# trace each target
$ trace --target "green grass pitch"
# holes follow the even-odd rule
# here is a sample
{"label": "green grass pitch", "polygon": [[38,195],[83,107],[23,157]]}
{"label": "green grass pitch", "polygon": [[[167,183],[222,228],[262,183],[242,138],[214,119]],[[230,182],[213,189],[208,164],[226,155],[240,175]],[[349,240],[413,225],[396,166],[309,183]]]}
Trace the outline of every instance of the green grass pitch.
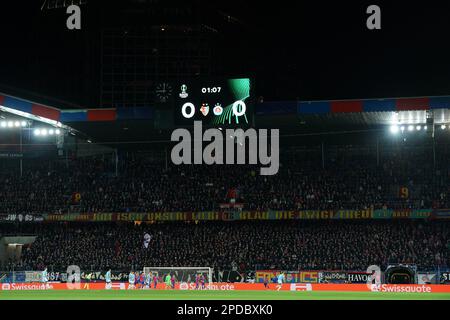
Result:
{"label": "green grass pitch", "polygon": [[0,291],[0,300],[450,300],[450,293],[392,293],[370,292],[311,292],[299,291],[295,292],[287,291],[195,291],[171,291],[160,290],[156,291],[148,290],[112,290],[108,291],[104,290],[93,290],[89,291],[77,290],[66,290],[62,291]]}

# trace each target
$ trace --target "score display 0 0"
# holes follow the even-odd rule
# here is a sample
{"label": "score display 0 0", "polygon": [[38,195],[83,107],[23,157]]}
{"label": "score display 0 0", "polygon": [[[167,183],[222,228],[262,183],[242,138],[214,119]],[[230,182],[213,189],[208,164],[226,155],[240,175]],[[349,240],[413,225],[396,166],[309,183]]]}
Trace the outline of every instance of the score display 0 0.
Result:
{"label": "score display 0 0", "polygon": [[[184,103],[181,109],[181,114],[182,112],[183,117],[188,119],[193,117],[195,115],[196,109],[195,105],[194,104],[190,102],[185,102],[187,103]],[[241,100],[238,100],[234,102],[232,107],[233,115],[239,117],[245,115],[246,111],[246,106],[245,102]],[[223,109],[219,106],[220,110],[220,112],[215,112],[213,113],[217,116],[222,113]],[[205,111],[201,110],[203,115],[206,116],[208,112],[203,112]]]}

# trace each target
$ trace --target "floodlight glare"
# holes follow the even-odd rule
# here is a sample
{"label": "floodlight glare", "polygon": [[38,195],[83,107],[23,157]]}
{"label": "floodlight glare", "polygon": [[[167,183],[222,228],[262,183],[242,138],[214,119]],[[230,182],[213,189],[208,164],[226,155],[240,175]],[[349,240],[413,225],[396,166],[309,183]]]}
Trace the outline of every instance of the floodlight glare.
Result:
{"label": "floodlight glare", "polygon": [[416,126],[416,130],[419,131],[423,128],[419,125],[420,126]]}
{"label": "floodlight glare", "polygon": [[8,122],[8,127],[11,128],[13,127],[14,123],[11,121]]}
{"label": "floodlight glare", "polygon": [[26,127],[27,126],[27,122],[26,121],[22,121],[21,124],[22,127]]}
{"label": "floodlight glare", "polygon": [[414,126],[410,125],[408,127],[408,131],[413,131],[414,130]]}
{"label": "floodlight glare", "polygon": [[442,124],[444,125],[441,125],[441,129],[444,130],[446,129],[446,125]]}
{"label": "floodlight glare", "polygon": [[40,129],[35,129],[34,131],[34,135],[37,136],[39,136],[41,133]]}
{"label": "floodlight glare", "polygon": [[14,124],[15,127],[20,127],[20,122],[18,121],[17,120]]}
{"label": "floodlight glare", "polygon": [[50,129],[48,133],[50,134],[48,135],[53,135],[54,134],[54,130],[52,129]]}
{"label": "floodlight glare", "polygon": [[399,129],[399,127],[395,125],[391,126],[390,129],[391,133],[395,134],[398,133]]}
{"label": "floodlight glare", "polygon": [[58,129],[56,129],[55,132],[56,135],[58,135],[62,132]]}
{"label": "floodlight glare", "polygon": [[1,121],[0,124],[1,127],[3,128],[7,127],[7,122],[5,121]]}
{"label": "floodlight glare", "polygon": [[45,136],[47,135],[47,130],[46,129],[42,129],[41,132],[42,135]]}
{"label": "floodlight glare", "polygon": [[427,126],[424,126],[424,130],[426,131],[428,129]]}
{"label": "floodlight glare", "polygon": [[402,132],[405,130],[405,126],[401,126],[400,128]]}

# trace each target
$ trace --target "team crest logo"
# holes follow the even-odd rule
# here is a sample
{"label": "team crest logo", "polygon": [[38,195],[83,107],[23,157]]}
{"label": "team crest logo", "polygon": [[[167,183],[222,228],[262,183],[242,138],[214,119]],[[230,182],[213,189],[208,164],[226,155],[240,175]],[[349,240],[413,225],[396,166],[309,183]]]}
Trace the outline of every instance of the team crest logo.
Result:
{"label": "team crest logo", "polygon": [[222,108],[220,103],[217,103],[213,109],[213,111],[214,115],[218,116],[222,114],[223,112],[223,108]]}
{"label": "team crest logo", "polygon": [[201,113],[205,116],[207,116],[209,112],[209,105],[206,103],[202,104],[202,105],[200,109]]}
{"label": "team crest logo", "polygon": [[183,98],[184,99],[188,97],[187,88],[187,86],[183,84],[181,87],[181,93],[179,94],[180,98]]}

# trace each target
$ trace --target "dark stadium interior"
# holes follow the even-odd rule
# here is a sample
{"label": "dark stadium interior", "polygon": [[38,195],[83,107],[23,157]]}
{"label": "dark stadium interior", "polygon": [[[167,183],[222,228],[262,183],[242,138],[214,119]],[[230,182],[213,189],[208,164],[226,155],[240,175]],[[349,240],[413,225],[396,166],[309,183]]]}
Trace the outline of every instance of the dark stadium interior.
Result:
{"label": "dark stadium interior", "polygon": [[[206,26],[212,36],[206,47],[212,51],[204,75],[236,76],[249,75],[257,79],[260,94],[270,100],[297,99],[306,100],[418,96],[447,94],[450,90],[448,82],[450,45],[446,40],[446,32],[449,28],[448,4],[443,3],[427,6],[405,2],[401,4],[383,1],[383,29],[375,33],[366,32],[364,11],[371,1],[361,1],[357,3],[328,1],[324,3],[311,1],[281,1],[276,4],[231,0],[218,2],[166,0],[87,1],[83,17],[84,28],[75,33],[64,28],[66,16],[64,8],[51,9],[59,1],[43,0],[27,3],[25,9],[22,1],[6,1],[4,11],[9,13],[0,21],[2,26],[0,30],[6,50],[0,51],[0,83],[45,96],[49,96],[80,105],[101,106],[101,76],[106,70],[102,63],[101,35],[103,30],[116,29],[124,31],[128,28],[147,29],[160,25]],[[143,81],[151,83],[158,79],[157,73],[150,73]],[[116,60],[115,66],[123,70],[127,66]]]}
{"label": "dark stadium interior", "polygon": [[[221,2],[164,0],[82,1],[82,30],[70,31],[66,28],[65,2],[45,0],[30,4],[20,1],[7,1],[0,24],[1,47],[0,52],[0,284],[32,272],[66,273],[68,266],[78,265],[84,273],[104,274],[110,269],[127,277],[130,270],[142,272],[145,267],[213,267],[215,279],[221,271],[236,274],[235,282],[263,282],[254,273],[262,271],[366,272],[369,265],[379,265],[384,272],[393,265],[436,275],[435,285],[450,271],[450,41],[450,21],[446,5],[422,8],[416,5],[398,6],[383,3],[383,29],[376,33],[365,29],[365,3],[353,5],[344,1],[300,3],[281,1],[276,8],[259,2],[234,0]],[[279,171],[274,175],[260,175],[261,164],[223,165],[175,165],[171,159],[173,130],[183,128],[194,133],[193,124],[177,124],[178,98],[185,91],[177,83],[189,83],[189,88],[205,79],[248,80],[248,123],[205,124],[204,128],[213,128],[225,133],[225,128],[279,129]],[[241,143],[231,135],[233,148]],[[310,110],[320,104],[322,109]]]}

